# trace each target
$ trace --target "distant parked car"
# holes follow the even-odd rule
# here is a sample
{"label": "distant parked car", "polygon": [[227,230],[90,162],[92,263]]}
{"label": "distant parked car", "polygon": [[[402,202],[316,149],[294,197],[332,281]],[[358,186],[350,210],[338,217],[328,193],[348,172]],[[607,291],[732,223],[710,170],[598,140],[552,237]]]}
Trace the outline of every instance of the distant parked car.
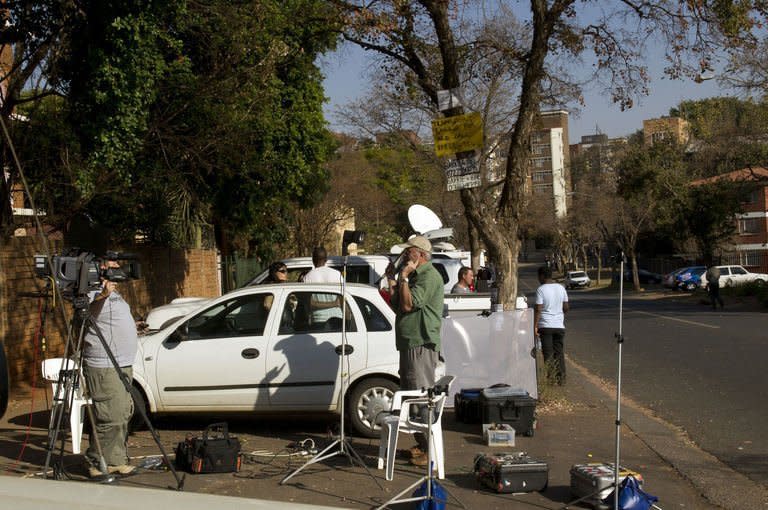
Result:
{"label": "distant parked car", "polygon": [[582,271],[570,271],[566,273],[565,282],[565,286],[570,289],[577,288],[589,287],[591,285],[591,281],[589,277],[586,272]]}
{"label": "distant parked car", "polygon": [[[724,265],[717,266],[720,272],[719,287],[729,287],[742,285],[754,281],[764,284],[768,284],[768,274],[750,272],[740,265]],[[702,277],[702,287],[706,287],[706,272]]]}
{"label": "distant parked car", "polygon": [[692,291],[702,286],[702,280],[703,276],[706,271],[706,266],[692,266],[685,269],[676,276],[676,287],[682,290]]}
{"label": "distant parked car", "polygon": [[[663,279],[662,275],[655,273],[642,269],[638,269],[638,275],[640,283],[644,284],[651,283],[662,283]],[[631,270],[625,270],[624,275],[624,282],[631,282],[633,278]],[[614,276],[614,281],[618,281],[618,275]]]}
{"label": "distant parked car", "polygon": [[664,275],[662,283],[664,287],[673,289],[677,287],[676,276],[687,269],[687,267],[681,267],[683,268],[678,268]]}

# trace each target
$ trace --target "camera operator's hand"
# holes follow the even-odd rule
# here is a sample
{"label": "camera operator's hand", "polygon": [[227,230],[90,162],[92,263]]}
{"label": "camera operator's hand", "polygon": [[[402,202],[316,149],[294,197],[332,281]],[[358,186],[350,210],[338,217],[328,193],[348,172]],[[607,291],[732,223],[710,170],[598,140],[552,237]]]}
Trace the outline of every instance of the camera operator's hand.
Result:
{"label": "camera operator's hand", "polygon": [[106,299],[116,288],[117,284],[114,282],[106,280],[103,280],[103,285],[101,293],[97,297],[101,299]]}

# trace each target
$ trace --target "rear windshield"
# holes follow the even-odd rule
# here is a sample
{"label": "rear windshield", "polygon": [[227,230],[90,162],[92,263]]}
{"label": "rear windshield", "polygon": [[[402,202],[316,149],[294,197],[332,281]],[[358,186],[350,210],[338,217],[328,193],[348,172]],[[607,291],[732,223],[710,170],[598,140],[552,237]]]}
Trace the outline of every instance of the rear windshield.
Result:
{"label": "rear windshield", "polygon": [[571,272],[570,275],[572,277],[583,277],[587,275],[583,272]]}

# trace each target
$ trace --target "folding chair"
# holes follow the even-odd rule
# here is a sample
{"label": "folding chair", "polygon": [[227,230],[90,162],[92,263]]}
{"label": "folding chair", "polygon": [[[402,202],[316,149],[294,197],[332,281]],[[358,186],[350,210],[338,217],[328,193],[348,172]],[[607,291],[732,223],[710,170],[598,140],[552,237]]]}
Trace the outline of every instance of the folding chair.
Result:
{"label": "folding chair", "polygon": [[[422,407],[430,403],[430,398],[427,390],[406,390],[396,392],[393,398],[390,413],[381,419],[381,436],[377,469],[386,468],[385,476],[388,481],[393,480],[394,463],[397,447],[398,434],[402,432],[410,434],[421,433],[428,436],[429,426],[423,420],[419,412]],[[442,414],[447,396],[447,392],[430,397],[434,406],[433,416],[432,433],[429,439],[429,457],[435,461],[435,466],[439,479],[445,478],[443,437],[441,423]],[[440,381],[447,381],[448,389],[455,376],[446,376]]]}
{"label": "folding chair", "polygon": [[[54,419],[57,413],[55,412],[58,406],[64,406],[64,411],[69,410],[70,424],[72,439],[72,454],[81,454],[81,446],[84,416],[84,410],[83,406],[92,404],[91,398],[84,398],[83,391],[84,384],[81,377],[79,368],[72,359],[58,358],[43,360],[42,365],[43,378],[52,383],[53,399],[49,426],[49,430],[55,426]],[[59,387],[62,383],[66,384],[66,380],[60,381],[62,371],[72,378],[72,395],[71,402],[67,402],[67,397],[64,386]]]}

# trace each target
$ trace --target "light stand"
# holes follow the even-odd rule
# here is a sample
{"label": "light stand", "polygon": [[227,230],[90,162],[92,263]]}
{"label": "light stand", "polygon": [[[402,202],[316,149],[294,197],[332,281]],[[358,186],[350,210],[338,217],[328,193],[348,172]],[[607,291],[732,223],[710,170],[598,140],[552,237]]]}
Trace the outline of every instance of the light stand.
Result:
{"label": "light stand", "polygon": [[349,374],[349,361],[347,356],[353,351],[352,347],[348,346],[346,330],[347,316],[346,283],[346,278],[348,255],[345,255],[341,281],[342,309],[342,346],[336,348],[336,353],[341,357],[339,374],[340,374],[339,388],[340,412],[340,429],[339,437],[332,442],[328,446],[280,481],[281,485],[310,465],[317,463],[336,456],[342,455],[347,457],[351,465],[358,464],[365,470],[382,490],[384,489],[365,464],[363,460],[352,447],[345,435],[345,385],[344,362],[347,361],[347,378]]}
{"label": "light stand", "polygon": [[[619,279],[619,319],[618,332],[614,334],[618,345],[617,365],[616,408],[616,418],[615,423],[616,427],[615,444],[614,485],[614,497],[613,510],[619,510],[619,488],[620,482],[619,478],[620,468],[620,445],[621,423],[621,383],[622,361],[622,345],[624,340],[623,333],[623,295],[624,271],[625,257],[623,251],[619,250],[618,255],[620,264]],[[568,508],[572,505],[591,498],[605,490],[604,488],[572,501],[561,507],[557,510],[563,510]]]}
{"label": "light stand", "polygon": [[621,417],[621,386],[622,364],[622,347],[624,339],[623,334],[623,294],[624,272],[624,265],[625,259],[623,251],[619,251],[620,262],[619,295],[619,322],[618,331],[615,335],[618,347],[617,364],[616,408],[616,426],[615,449],[614,482],[614,510],[619,510],[619,491],[620,451]]}
{"label": "light stand", "polygon": [[[447,500],[439,498],[434,492],[433,487],[435,483],[433,471],[432,453],[433,447],[433,439],[432,435],[433,417],[437,397],[441,392],[445,394],[443,398],[447,398],[448,387],[441,385],[436,385],[435,387],[427,389],[427,431],[428,445],[427,452],[428,460],[426,474],[400,492],[391,499],[375,510],[381,510],[388,507],[391,504],[395,504],[430,500],[437,503],[447,503]],[[414,496],[400,499],[403,495],[420,486],[422,483],[426,483],[426,494],[421,496]],[[439,486],[463,508],[467,508],[460,501],[443,486]],[[396,429],[392,433],[397,433]],[[429,508],[433,508],[430,504]]]}

